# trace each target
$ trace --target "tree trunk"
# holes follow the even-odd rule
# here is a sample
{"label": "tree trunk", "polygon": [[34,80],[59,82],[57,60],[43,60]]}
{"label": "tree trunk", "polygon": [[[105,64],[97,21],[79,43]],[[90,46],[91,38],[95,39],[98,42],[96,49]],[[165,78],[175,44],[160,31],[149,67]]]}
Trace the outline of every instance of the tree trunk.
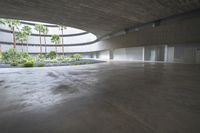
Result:
{"label": "tree trunk", "polygon": [[42,49],[41,40],[42,42],[41,37],[41,33],[39,31],[40,41],[40,54],[42,54]]}
{"label": "tree trunk", "polygon": [[27,48],[26,49],[28,54],[28,40],[26,40],[26,43],[27,47],[26,45]]}
{"label": "tree trunk", "polygon": [[13,32],[13,48],[16,49],[16,39],[15,30],[16,29],[12,28]]}
{"label": "tree trunk", "polygon": [[64,41],[63,32],[63,28],[61,29],[62,31],[62,47],[63,57],[64,55]]}
{"label": "tree trunk", "polygon": [[47,53],[47,49],[46,42],[46,36],[44,36],[45,48],[45,53]]}
{"label": "tree trunk", "polygon": [[24,48],[23,41],[21,41],[22,47],[22,52],[24,52]]}
{"label": "tree trunk", "polygon": [[58,44],[55,44],[56,53],[57,55],[57,46],[56,45]]}

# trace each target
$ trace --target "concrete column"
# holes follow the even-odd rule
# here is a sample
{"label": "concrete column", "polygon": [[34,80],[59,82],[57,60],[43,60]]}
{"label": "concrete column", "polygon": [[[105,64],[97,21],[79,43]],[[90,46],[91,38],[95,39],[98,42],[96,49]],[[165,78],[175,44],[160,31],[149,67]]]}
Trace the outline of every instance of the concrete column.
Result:
{"label": "concrete column", "polygon": [[168,46],[166,44],[164,47],[164,62],[168,62]]}
{"label": "concrete column", "polygon": [[113,60],[114,56],[113,55],[113,51],[115,50],[111,49],[109,51],[109,59],[112,60]]}
{"label": "concrete column", "polygon": [[169,62],[173,63],[174,61],[174,47],[168,47],[168,62]]}
{"label": "concrete column", "polygon": [[94,54],[93,52],[93,58],[96,59],[97,57],[96,51]]}
{"label": "concrete column", "polygon": [[143,50],[142,55],[142,60],[145,61],[145,47],[143,47],[143,48],[142,52]]}
{"label": "concrete column", "polygon": [[197,48],[196,51],[196,63],[199,64],[200,64],[200,48]]}
{"label": "concrete column", "polygon": [[99,52],[96,52],[96,59],[100,58],[99,57]]}

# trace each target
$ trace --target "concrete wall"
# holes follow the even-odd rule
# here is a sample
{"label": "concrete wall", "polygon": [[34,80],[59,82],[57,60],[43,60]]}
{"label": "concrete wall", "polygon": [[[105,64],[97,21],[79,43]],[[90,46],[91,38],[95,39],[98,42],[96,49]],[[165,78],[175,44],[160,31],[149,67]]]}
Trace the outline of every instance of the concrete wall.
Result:
{"label": "concrete wall", "polygon": [[149,46],[145,47],[145,53],[144,56],[145,54],[144,60],[147,61],[164,61],[165,51],[164,46]]}
{"label": "concrete wall", "polygon": [[[176,46],[168,45],[158,45],[160,46],[156,46],[136,47],[124,48],[114,49],[113,52],[113,60],[120,61],[153,61],[160,61],[168,63],[176,63],[195,64],[200,64],[200,46],[190,46],[174,45]],[[111,51],[105,50],[107,51],[95,52],[90,56],[93,58],[103,59],[106,60],[111,59]]]}
{"label": "concrete wall", "polygon": [[81,54],[82,56],[82,58],[92,58],[92,53],[85,53]]}
{"label": "concrete wall", "polygon": [[113,60],[122,60],[137,61],[142,61],[143,59],[143,47],[135,47],[131,48],[125,48],[115,49],[113,53]]}
{"label": "concrete wall", "polygon": [[97,58],[100,59],[109,60],[110,58],[110,54],[108,50],[104,51],[97,52]]}
{"label": "concrete wall", "polygon": [[180,46],[170,46],[168,49],[168,61],[166,62],[176,63],[180,63],[195,64],[200,64],[200,51],[199,49],[200,47],[182,46],[178,45]]}
{"label": "concrete wall", "polygon": [[197,48],[196,51],[196,63],[199,64],[200,64],[200,48]]}
{"label": "concrete wall", "polygon": [[168,47],[167,55],[167,59],[166,62],[168,62],[173,63],[174,61],[174,47]]}

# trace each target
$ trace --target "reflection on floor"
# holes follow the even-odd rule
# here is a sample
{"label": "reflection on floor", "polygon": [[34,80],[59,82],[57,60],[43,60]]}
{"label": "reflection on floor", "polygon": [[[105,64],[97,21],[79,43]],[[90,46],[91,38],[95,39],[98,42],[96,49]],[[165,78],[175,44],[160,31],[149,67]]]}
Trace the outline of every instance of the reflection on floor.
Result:
{"label": "reflection on floor", "polygon": [[105,63],[90,65],[62,67],[42,68],[36,68],[0,69],[0,132],[5,133],[70,133],[199,133],[200,129],[199,125],[200,121],[200,65],[189,65],[173,64],[151,63],[117,62]]}

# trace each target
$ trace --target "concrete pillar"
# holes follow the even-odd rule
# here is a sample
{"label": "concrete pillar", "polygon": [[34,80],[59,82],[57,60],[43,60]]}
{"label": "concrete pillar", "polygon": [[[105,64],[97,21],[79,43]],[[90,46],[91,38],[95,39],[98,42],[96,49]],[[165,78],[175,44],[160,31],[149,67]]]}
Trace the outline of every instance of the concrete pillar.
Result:
{"label": "concrete pillar", "polygon": [[196,51],[196,63],[199,64],[200,64],[200,48],[197,48]]}
{"label": "concrete pillar", "polygon": [[143,50],[142,55],[142,60],[145,61],[145,47],[143,47],[143,48],[142,52]]}
{"label": "concrete pillar", "polygon": [[168,46],[166,44],[164,47],[164,62],[168,62]]}
{"label": "concrete pillar", "polygon": [[174,61],[174,47],[168,47],[168,62],[169,62],[173,63]]}
{"label": "concrete pillar", "polygon": [[113,52],[115,50],[111,49],[109,51],[109,59],[112,60],[113,60],[114,57]]}
{"label": "concrete pillar", "polygon": [[99,57],[99,52],[96,52],[96,59],[100,58]]}

